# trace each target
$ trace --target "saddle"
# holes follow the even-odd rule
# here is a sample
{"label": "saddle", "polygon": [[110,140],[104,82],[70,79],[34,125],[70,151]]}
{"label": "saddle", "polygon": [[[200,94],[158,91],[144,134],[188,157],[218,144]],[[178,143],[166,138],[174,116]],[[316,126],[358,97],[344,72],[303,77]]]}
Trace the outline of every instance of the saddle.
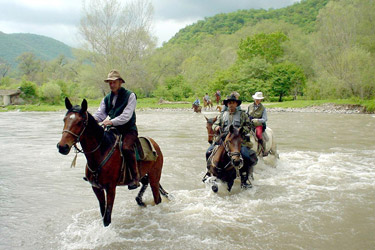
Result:
{"label": "saddle", "polygon": [[[149,137],[138,137],[138,141],[137,139],[134,147],[136,159],[137,161],[138,169],[141,165],[141,161],[156,161],[158,155],[156,150],[151,142]],[[123,157],[123,161],[120,174],[120,177],[117,185],[125,185],[132,179],[131,176],[132,175],[130,169],[127,167]],[[122,148],[122,146],[119,147]]]}

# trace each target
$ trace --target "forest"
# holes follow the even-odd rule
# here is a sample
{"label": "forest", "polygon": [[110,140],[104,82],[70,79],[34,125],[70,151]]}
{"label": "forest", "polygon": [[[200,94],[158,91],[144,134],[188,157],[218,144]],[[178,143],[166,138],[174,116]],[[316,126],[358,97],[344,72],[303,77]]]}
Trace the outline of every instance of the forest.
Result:
{"label": "forest", "polygon": [[240,98],[245,101],[251,101],[251,95],[257,91],[263,91],[267,101],[338,99],[371,100],[375,97],[375,2],[371,0],[303,0],[285,8],[264,10],[260,9],[241,10],[226,14],[218,14],[199,21],[180,30],[175,36],[158,48],[156,41],[151,32],[153,8],[150,2],[143,0],[124,6],[121,11],[116,11],[118,0],[102,0],[87,2],[83,8],[79,31],[83,40],[83,48],[73,49],[74,58],[61,55],[51,60],[40,59],[32,52],[23,53],[17,57],[17,68],[10,65],[4,58],[0,58],[0,89],[14,89],[20,87],[26,103],[37,103],[60,104],[66,96],[75,99],[83,98],[100,99],[109,91],[108,86],[103,81],[109,71],[114,68],[119,70],[126,80],[125,87],[134,91],[139,98],[154,98],[172,101],[190,100],[208,93],[212,96],[216,90],[221,90],[222,94],[226,95],[233,91],[240,93]]}

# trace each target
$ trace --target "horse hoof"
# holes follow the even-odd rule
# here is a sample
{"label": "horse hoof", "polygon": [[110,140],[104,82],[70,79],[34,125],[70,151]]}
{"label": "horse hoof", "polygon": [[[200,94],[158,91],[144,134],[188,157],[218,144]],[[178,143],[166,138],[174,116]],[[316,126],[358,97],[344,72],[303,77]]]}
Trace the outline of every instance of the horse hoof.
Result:
{"label": "horse hoof", "polygon": [[212,191],[216,193],[217,191],[218,193],[218,186],[217,185],[213,185],[212,187]]}
{"label": "horse hoof", "polygon": [[146,205],[142,200],[140,197],[136,197],[135,199],[138,205],[142,207],[146,207]]}

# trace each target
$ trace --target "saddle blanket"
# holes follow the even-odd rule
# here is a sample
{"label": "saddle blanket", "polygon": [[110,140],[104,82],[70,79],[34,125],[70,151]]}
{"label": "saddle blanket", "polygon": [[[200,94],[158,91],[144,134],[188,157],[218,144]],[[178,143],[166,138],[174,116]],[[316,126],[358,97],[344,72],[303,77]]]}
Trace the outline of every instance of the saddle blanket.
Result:
{"label": "saddle blanket", "polygon": [[135,153],[136,151],[136,157],[137,161],[154,161],[157,159],[158,155],[154,147],[149,138],[150,137],[139,137],[139,143],[136,143],[136,148]]}

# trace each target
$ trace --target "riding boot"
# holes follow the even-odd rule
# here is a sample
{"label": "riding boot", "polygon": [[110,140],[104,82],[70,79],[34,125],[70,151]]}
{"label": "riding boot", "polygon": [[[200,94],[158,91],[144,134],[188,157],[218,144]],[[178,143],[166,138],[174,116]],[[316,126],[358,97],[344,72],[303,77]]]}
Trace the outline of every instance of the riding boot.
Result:
{"label": "riding boot", "polygon": [[128,189],[130,190],[135,189],[140,186],[139,181],[140,177],[138,169],[134,151],[126,150],[127,151],[125,154],[125,159],[127,167],[130,169],[132,176],[132,180],[128,185]]}
{"label": "riding boot", "polygon": [[241,172],[241,188],[243,189],[247,189],[252,188],[252,185],[249,179],[248,178],[248,174],[247,172],[243,172],[242,174]]}

